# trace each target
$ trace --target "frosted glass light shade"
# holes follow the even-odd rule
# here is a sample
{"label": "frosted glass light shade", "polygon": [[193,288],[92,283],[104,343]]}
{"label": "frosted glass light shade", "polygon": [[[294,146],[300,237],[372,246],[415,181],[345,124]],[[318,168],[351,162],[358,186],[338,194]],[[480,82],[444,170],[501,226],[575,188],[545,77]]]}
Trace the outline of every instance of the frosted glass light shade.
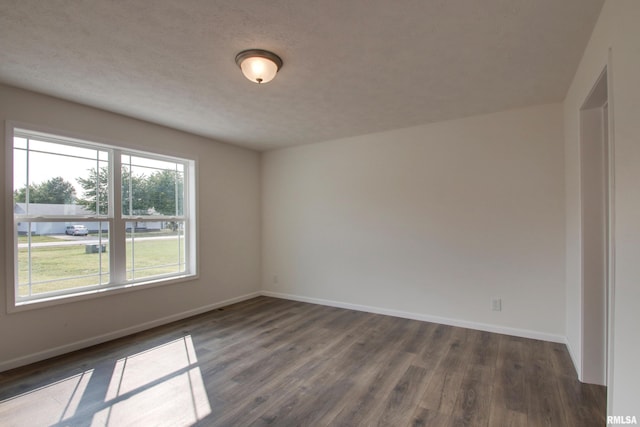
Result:
{"label": "frosted glass light shade", "polygon": [[258,84],[270,82],[282,66],[282,60],[276,55],[270,52],[261,50],[254,49],[241,52],[236,56],[236,62],[240,67],[246,78]]}

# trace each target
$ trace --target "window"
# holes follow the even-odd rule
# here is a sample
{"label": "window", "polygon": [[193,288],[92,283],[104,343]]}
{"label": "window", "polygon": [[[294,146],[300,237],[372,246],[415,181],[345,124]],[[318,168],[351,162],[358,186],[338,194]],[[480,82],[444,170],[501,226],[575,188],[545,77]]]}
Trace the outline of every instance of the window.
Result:
{"label": "window", "polygon": [[195,275],[195,161],[123,148],[10,126],[13,142],[8,159],[13,172],[13,297],[15,306],[95,293],[105,290],[161,283]]}

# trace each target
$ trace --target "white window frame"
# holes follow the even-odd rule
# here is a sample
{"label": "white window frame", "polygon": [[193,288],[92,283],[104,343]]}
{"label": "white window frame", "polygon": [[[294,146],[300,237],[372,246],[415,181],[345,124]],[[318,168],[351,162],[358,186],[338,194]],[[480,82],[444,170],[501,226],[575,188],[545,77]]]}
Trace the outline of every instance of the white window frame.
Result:
{"label": "white window frame", "polygon": [[[73,135],[68,132],[7,120],[5,124],[5,151],[6,165],[5,169],[6,219],[6,291],[8,312],[13,312],[54,305],[123,292],[178,283],[193,280],[198,277],[197,225],[197,188],[196,175],[197,161],[171,153],[156,151],[152,152],[142,147],[131,147],[105,142],[99,138]],[[27,134],[48,141],[107,151],[109,155],[109,210],[107,215],[67,216],[40,216],[36,219],[42,222],[101,221],[109,223],[109,245],[108,252],[110,268],[110,280],[108,284],[69,289],[23,298],[17,296],[17,276],[18,242],[17,223],[26,218],[14,215],[13,190],[13,166],[14,138],[16,134],[21,135]],[[183,216],[154,215],[146,216],[123,215],[121,193],[121,155],[128,155],[184,164],[184,193]],[[126,222],[162,220],[184,221],[185,254],[185,271],[143,278],[135,280],[127,280],[126,259]]]}

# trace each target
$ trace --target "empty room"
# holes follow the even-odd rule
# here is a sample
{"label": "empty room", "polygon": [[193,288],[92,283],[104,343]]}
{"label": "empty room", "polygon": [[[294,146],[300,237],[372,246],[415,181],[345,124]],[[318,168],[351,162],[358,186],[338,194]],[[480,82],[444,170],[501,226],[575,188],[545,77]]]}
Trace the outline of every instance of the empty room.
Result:
{"label": "empty room", "polygon": [[369,0],[324,1],[260,0],[0,0],[0,126],[2,137],[0,187],[0,426],[374,426],[595,426],[637,424],[640,417],[640,342],[637,329],[640,319],[640,1],[632,0]]}

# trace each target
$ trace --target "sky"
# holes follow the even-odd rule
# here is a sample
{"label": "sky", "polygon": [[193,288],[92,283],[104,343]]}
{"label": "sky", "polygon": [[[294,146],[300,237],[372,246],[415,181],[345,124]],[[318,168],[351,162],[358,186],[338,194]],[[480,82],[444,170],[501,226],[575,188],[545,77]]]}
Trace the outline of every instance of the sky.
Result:
{"label": "sky", "polygon": [[[76,190],[76,197],[82,197],[84,189],[77,183],[77,178],[89,176],[89,170],[93,168],[108,167],[109,151],[68,145],[58,144],[31,139],[27,142],[26,138],[14,137],[14,148],[13,153],[14,191],[23,188],[27,182],[27,168],[29,184],[33,185],[42,183],[56,177],[61,177],[72,184]],[[122,159],[123,163],[129,163],[134,166],[134,175],[143,174],[148,175],[160,169],[178,170],[182,170],[182,166],[175,163],[135,156],[123,155]],[[29,150],[29,154],[27,162],[27,143]]]}
{"label": "sky", "polygon": [[[76,180],[80,177],[87,177],[89,169],[108,165],[108,152],[83,148],[30,140],[29,147],[31,151],[28,160],[29,181],[31,185],[39,184],[55,177],[61,177],[72,184],[76,190],[76,196],[82,196],[83,190]],[[15,137],[14,142],[14,190],[22,188],[26,185],[27,175],[27,142],[25,138]]]}

